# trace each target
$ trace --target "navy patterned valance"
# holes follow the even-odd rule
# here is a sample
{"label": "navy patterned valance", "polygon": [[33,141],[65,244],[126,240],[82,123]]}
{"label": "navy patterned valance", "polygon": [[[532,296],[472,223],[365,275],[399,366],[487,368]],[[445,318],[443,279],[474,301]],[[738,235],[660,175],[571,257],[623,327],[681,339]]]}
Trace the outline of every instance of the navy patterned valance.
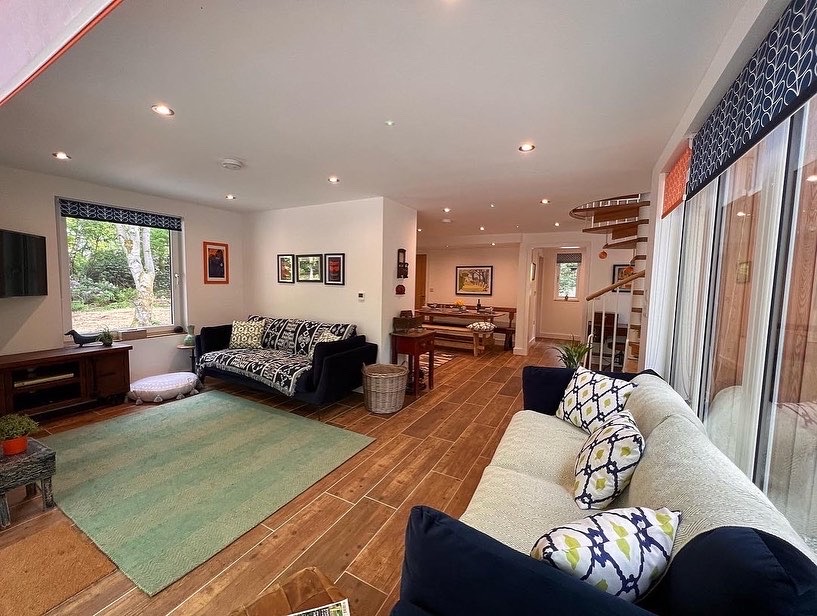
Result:
{"label": "navy patterned valance", "polygon": [[182,219],[175,216],[145,212],[120,208],[108,205],[75,200],[59,197],[54,197],[63,217],[70,217],[140,226],[180,231],[182,227]]}
{"label": "navy patterned valance", "polygon": [[794,0],[786,9],[697,134],[694,139],[687,194],[687,200],[717,176],[789,116],[817,91],[817,0]]}
{"label": "navy patterned valance", "polygon": [[581,253],[558,253],[556,261],[558,263],[582,263],[582,257]]}

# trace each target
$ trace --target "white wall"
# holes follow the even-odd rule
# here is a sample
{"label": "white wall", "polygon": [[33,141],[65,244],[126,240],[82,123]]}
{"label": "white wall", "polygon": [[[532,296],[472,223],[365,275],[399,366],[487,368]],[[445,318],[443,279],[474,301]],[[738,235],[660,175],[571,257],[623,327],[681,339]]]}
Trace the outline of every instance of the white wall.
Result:
{"label": "white wall", "polygon": [[[395,202],[376,197],[367,199],[269,211],[247,215],[248,252],[247,263],[247,305],[249,312],[273,316],[304,318],[332,322],[356,323],[359,333],[379,346],[379,362],[389,358],[388,334],[391,330],[391,317],[399,315],[399,310],[413,308],[413,278],[403,282],[407,289],[405,297],[395,296],[397,248],[406,248],[408,262],[413,262],[416,243],[416,212]],[[284,284],[277,282],[277,254],[315,254],[330,252],[345,252],[346,285],[342,286],[307,283]],[[366,294],[363,302],[358,299],[358,292]]]}
{"label": "white wall", "polygon": [[[121,190],[66,178],[0,167],[0,228],[46,236],[49,294],[44,297],[0,299],[0,355],[62,347],[63,343],[63,312],[57,236],[58,223],[54,197],[61,196],[180,216],[184,219],[184,258],[187,270],[188,321],[196,326],[225,323],[246,315],[244,292],[244,224],[242,215],[190,203]],[[189,369],[189,358],[175,347],[182,339],[178,336],[167,336],[166,342],[151,340],[134,341],[131,355],[132,377],[137,378],[170,370]],[[206,240],[229,243],[230,285],[203,285],[202,242]]]}
{"label": "white wall", "polygon": [[[379,351],[380,361],[390,361],[389,335],[393,328],[393,317],[398,316],[402,310],[414,310],[414,302],[416,277],[417,211],[384,197],[383,204],[382,292],[381,331],[380,338],[383,343]],[[406,250],[406,259],[409,263],[409,279],[397,279],[397,251],[401,248]],[[395,288],[400,284],[405,287],[405,295],[398,295]]]}
{"label": "white wall", "polygon": [[[480,299],[482,304],[509,307],[516,307],[517,297],[517,276],[519,265],[519,245],[513,245],[486,247],[470,247],[434,248],[421,251],[427,253],[427,301],[438,303],[452,303],[459,299],[471,304]],[[493,294],[489,296],[456,296],[455,291],[455,267],[469,265],[493,265]]]}

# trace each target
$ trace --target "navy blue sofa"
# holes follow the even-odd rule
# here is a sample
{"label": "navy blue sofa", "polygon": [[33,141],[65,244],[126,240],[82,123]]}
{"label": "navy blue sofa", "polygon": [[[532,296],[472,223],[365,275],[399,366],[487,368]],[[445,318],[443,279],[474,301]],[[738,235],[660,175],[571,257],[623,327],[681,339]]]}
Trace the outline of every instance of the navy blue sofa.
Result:
{"label": "navy blue sofa", "polygon": [[[594,614],[751,615],[787,614],[792,615],[817,614],[817,568],[803,553],[782,539],[749,527],[722,527],[699,535],[679,550],[662,581],[637,605],[623,601],[509,547],[482,532],[427,506],[414,507],[407,525],[400,597],[392,615],[462,616]],[[573,372],[558,368],[526,367],[523,372],[524,408],[553,415]],[[629,381],[634,374],[608,373]]]}

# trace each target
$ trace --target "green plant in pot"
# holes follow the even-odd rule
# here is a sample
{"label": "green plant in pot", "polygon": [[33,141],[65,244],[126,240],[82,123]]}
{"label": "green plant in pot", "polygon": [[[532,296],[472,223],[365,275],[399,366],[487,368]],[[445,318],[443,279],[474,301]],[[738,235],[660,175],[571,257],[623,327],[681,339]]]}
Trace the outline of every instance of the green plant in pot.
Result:
{"label": "green plant in pot", "polygon": [[38,423],[29,417],[15,414],[0,416],[0,441],[2,441],[2,449],[4,454],[8,456],[23,453],[27,450],[28,442],[28,435],[36,431],[39,427]]}
{"label": "green plant in pot", "polygon": [[565,367],[574,369],[580,366],[585,356],[590,349],[590,346],[582,341],[572,338],[569,342],[561,343],[553,347],[556,351]]}
{"label": "green plant in pot", "polygon": [[113,342],[113,335],[111,331],[108,327],[105,327],[99,335],[98,339],[102,344],[103,346],[108,347],[112,346]]}

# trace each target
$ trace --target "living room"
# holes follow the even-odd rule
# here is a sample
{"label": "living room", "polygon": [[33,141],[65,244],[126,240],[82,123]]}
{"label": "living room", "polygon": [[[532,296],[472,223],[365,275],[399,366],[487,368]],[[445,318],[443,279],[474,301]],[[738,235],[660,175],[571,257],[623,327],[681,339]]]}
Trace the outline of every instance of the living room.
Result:
{"label": "living room", "polygon": [[[432,600],[451,579],[414,577],[410,558],[432,558],[416,537],[461,520],[510,549],[526,558],[541,532],[521,521],[550,491],[551,477],[514,483],[512,440],[528,463],[554,434],[551,454],[564,453],[565,426],[536,423],[553,411],[535,395],[570,386],[539,366],[562,366],[553,345],[585,341],[584,366],[637,376],[631,411],[647,442],[660,442],[646,398],[653,394],[699,431],[673,433],[705,448],[737,489],[752,495],[729,515],[714,512],[700,527],[689,497],[634,479],[620,506],[679,507],[681,521],[647,516],[655,526],[681,524],[670,571],[680,576],[696,534],[737,527],[770,534],[774,558],[790,547],[804,580],[800,606],[815,596],[810,576],[817,535],[817,469],[813,321],[814,262],[811,187],[817,178],[810,107],[814,2],[775,0],[631,3],[521,2],[515,5],[449,0],[410,3],[124,2],[85,1],[51,10],[14,3],[1,9],[0,38],[10,41],[0,95],[0,229],[44,238],[46,292],[0,299],[0,358],[76,348],[68,330],[95,335],[113,323],[114,349],[128,347],[127,385],[157,375],[188,373],[201,394],[170,402],[112,400],[60,416],[42,416],[34,438],[57,450],[53,508],[44,485],[21,484],[8,493],[11,527],[0,531],[0,557],[65,541],[73,549],[30,560],[35,577],[71,571],[23,613],[228,613],[286,585],[289,578],[316,566],[324,591],[349,598],[353,614],[458,612]],[[390,365],[395,319],[421,307],[476,303],[509,313],[494,324],[511,332],[483,352],[453,353],[435,369],[433,355],[422,365],[427,386],[392,415],[370,413],[360,389],[313,402],[294,382],[325,349],[364,337],[373,363]],[[315,324],[289,387],[250,387],[207,369],[185,335],[208,339],[218,326],[258,330],[259,345],[279,346],[301,322]],[[87,222],[111,226],[96,240],[117,250],[131,245],[114,230],[118,215],[167,219],[149,224],[156,267],[154,314],[145,322],[129,321],[139,277],[117,256],[129,293],[111,290],[104,310],[126,313],[127,325],[110,322],[97,302],[114,273],[74,231]],[[556,577],[541,586],[587,611],[668,612],[657,603],[598,597]],[[758,106],[753,94],[780,84],[781,31],[799,59],[784,82],[795,92]],[[491,276],[481,292],[461,294],[460,269]],[[539,521],[567,522],[593,513],[554,506]],[[37,594],[13,565],[16,598]],[[359,355],[332,368],[360,380]],[[680,612],[697,612],[678,593],[660,594]],[[717,482],[692,463],[679,476]],[[185,413],[202,413],[200,428],[184,423]],[[644,494],[667,496],[667,503],[635,501]],[[762,63],[771,64],[764,81],[751,82]],[[736,562],[752,560],[728,543]],[[187,496],[201,511],[181,511]],[[83,478],[82,458],[95,463]],[[497,596],[512,583],[496,581]],[[162,540],[172,554],[153,551]],[[280,472],[285,488],[270,486]]]}

